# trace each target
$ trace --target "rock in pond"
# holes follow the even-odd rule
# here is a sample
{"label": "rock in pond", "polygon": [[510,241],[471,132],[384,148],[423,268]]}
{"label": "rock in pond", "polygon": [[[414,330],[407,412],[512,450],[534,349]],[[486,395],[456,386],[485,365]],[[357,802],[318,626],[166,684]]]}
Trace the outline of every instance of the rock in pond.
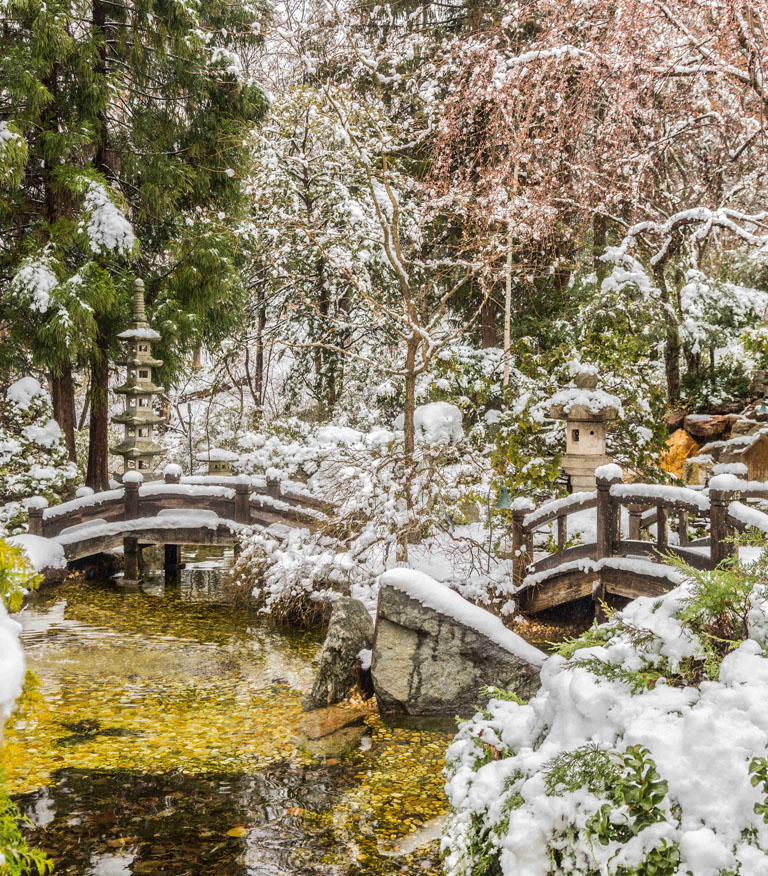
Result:
{"label": "rock in pond", "polygon": [[379,708],[382,713],[403,713],[413,715],[457,715],[469,717],[483,700],[483,689],[487,686],[501,687],[527,700],[540,686],[539,671],[545,655],[503,625],[499,618],[463,599],[459,594],[423,573],[408,569],[393,569],[382,575],[373,652],[372,675]]}
{"label": "rock in pond", "polygon": [[371,648],[373,637],[373,623],[369,614],[365,607],[360,601],[347,597],[342,597],[334,603],[327,635],[319,659],[319,669],[310,695],[306,703],[307,708],[317,708],[341,702],[356,685],[356,668],[358,653]]}
{"label": "rock in pond", "polygon": [[302,718],[299,744],[315,757],[340,757],[355,749],[366,731],[365,718],[371,710],[363,706],[354,706],[347,704],[339,704],[318,709],[308,713]]}

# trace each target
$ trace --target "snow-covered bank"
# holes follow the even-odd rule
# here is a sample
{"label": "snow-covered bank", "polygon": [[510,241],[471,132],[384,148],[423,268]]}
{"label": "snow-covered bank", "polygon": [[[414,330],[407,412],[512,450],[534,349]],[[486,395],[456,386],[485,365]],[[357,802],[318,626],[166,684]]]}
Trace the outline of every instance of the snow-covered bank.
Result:
{"label": "snow-covered bank", "polygon": [[765,876],[768,857],[768,699],[768,603],[763,582],[766,560],[734,573],[689,573],[684,583],[660,599],[638,599],[610,621],[544,662],[541,691],[526,705],[498,698],[462,726],[449,752],[447,792],[454,810],[443,842],[448,876],[499,872],[504,876],[670,874]]}
{"label": "snow-covered bank", "polygon": [[2,741],[3,727],[11,713],[16,699],[20,696],[25,673],[25,662],[19,639],[21,627],[16,621],[10,618],[4,605],[0,600],[0,741]]}

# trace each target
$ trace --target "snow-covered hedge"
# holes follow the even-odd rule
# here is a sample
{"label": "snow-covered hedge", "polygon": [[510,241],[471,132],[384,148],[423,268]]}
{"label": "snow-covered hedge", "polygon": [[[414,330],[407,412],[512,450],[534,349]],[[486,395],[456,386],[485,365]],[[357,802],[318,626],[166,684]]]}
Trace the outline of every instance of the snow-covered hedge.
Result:
{"label": "snow-covered hedge", "polygon": [[768,562],[764,556],[752,564],[714,572],[697,572],[684,567],[685,582],[660,599],[638,598],[606,624],[565,645],[543,665],[541,691],[526,705],[498,694],[481,713],[462,725],[448,753],[447,792],[454,810],[443,840],[448,876],[567,876],[765,876],[768,863]]}

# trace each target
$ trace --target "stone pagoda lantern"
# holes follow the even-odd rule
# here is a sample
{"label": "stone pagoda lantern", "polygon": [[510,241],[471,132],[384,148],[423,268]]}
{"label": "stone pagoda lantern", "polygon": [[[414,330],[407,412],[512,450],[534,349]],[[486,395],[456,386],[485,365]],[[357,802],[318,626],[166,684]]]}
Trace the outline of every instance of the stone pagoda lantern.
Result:
{"label": "stone pagoda lantern", "polygon": [[232,474],[231,467],[232,463],[239,461],[239,454],[219,448],[211,448],[207,451],[196,455],[196,461],[207,463],[209,475],[228,475]]}
{"label": "stone pagoda lantern", "polygon": [[621,404],[618,398],[597,388],[598,380],[597,374],[584,369],[575,376],[575,388],[563,389],[551,398],[551,417],[566,421],[566,453],[562,460],[562,468],[569,478],[571,492],[591,491],[596,489],[596,468],[614,461],[606,454],[606,423],[617,418]]}
{"label": "stone pagoda lantern", "polygon": [[147,322],[144,307],[144,282],[138,278],[134,283],[133,319],[129,328],[119,334],[118,338],[125,342],[125,357],[118,363],[127,367],[126,382],[113,390],[125,398],[124,412],[112,418],[112,422],[124,425],[124,437],[122,442],[111,449],[112,453],[123,457],[123,472],[116,475],[120,479],[128,471],[140,471],[147,481],[154,477],[154,458],[165,451],[155,440],[154,429],[159,424],[165,422],[165,417],[155,412],[152,399],[163,389],[153,384],[152,369],[163,362],[152,357],[150,345],[161,337]]}

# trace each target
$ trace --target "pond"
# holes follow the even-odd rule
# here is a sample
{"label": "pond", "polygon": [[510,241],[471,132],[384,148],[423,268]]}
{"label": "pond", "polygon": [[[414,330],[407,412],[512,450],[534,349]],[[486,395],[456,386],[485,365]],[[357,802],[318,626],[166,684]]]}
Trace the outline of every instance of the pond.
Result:
{"label": "pond", "polygon": [[310,755],[300,744],[301,701],[311,687],[321,636],[272,629],[250,610],[233,602],[222,571],[230,557],[190,552],[182,556],[187,565],[177,580],[165,582],[161,573],[150,576],[141,591],[125,592],[106,581],[71,580],[40,594],[19,616],[28,663],[38,679],[8,723],[2,759],[11,792],[34,824],[28,838],[50,854],[60,876],[120,876],[128,874],[259,876],[440,873],[438,843],[426,841],[414,849],[414,838],[436,837],[445,808],[441,770],[452,731],[450,724],[387,722],[371,712],[365,719],[365,732],[350,752]]}

